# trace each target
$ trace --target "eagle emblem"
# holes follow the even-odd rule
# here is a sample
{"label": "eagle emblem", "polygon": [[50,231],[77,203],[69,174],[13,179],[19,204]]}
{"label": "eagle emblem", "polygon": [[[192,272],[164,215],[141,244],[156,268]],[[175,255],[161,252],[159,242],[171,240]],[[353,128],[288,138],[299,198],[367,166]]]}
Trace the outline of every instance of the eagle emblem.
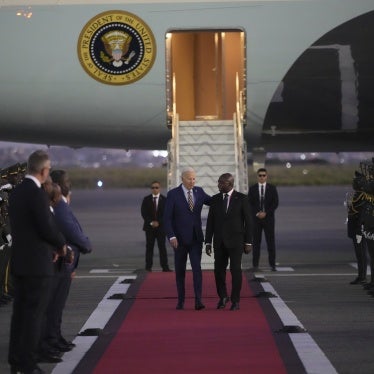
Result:
{"label": "eagle emblem", "polygon": [[105,34],[101,38],[105,48],[106,54],[112,57],[108,58],[103,52],[101,55],[102,60],[105,62],[111,62],[113,66],[117,67],[121,67],[124,63],[129,64],[130,60],[134,57],[136,53],[135,51],[131,51],[127,58],[126,56],[129,50],[130,45],[132,38],[129,34],[122,31],[112,31]]}

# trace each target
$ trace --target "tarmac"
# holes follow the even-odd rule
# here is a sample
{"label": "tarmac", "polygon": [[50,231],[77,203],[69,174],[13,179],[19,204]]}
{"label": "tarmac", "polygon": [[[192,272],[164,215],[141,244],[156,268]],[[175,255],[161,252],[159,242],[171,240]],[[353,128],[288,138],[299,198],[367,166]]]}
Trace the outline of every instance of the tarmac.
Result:
{"label": "tarmac", "polygon": [[[290,311],[304,331],[293,335],[297,339],[307,333],[325,357],[330,371],[345,374],[353,373],[368,374],[374,373],[374,338],[373,319],[374,299],[363,290],[362,286],[348,284],[356,277],[355,258],[352,240],[348,238],[345,224],[346,210],[344,204],[345,194],[350,190],[349,186],[308,187],[278,187],[280,205],[276,214],[277,272],[271,272],[267,262],[266,244],[262,244],[260,270],[255,276],[264,280],[264,289],[275,294]],[[73,190],[72,207],[84,230],[93,243],[94,252],[81,257],[79,267],[73,283],[63,318],[63,333],[67,339],[74,340],[85,325],[91,315],[118,277],[130,278],[144,268],[145,240],[140,213],[140,205],[144,196],[149,193],[149,189],[135,189],[113,190]],[[11,304],[0,307],[0,374],[9,372],[7,357]],[[307,366],[314,357],[306,355],[305,372],[326,374],[326,367]],[[251,255],[243,257],[243,270],[247,273],[251,266]],[[40,365],[47,373],[58,372],[53,364]],[[160,271],[157,248],[155,250],[153,271]],[[206,269],[211,265],[205,256],[202,263]],[[173,268],[172,252],[169,248],[169,265]]]}

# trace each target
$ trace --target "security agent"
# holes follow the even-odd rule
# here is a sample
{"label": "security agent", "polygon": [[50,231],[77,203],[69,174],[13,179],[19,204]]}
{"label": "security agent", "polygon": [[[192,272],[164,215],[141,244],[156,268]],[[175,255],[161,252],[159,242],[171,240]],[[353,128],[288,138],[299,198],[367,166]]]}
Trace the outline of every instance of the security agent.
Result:
{"label": "security agent", "polygon": [[267,170],[264,168],[260,168],[257,172],[258,183],[252,185],[249,189],[248,196],[253,222],[253,270],[257,271],[259,266],[262,231],[264,232],[267,245],[268,255],[268,260],[272,271],[276,271],[276,258],[275,235],[275,210],[277,209],[279,200],[278,197],[278,193],[274,184],[267,183]]}
{"label": "security agent", "polygon": [[143,230],[145,231],[146,239],[145,267],[147,271],[152,271],[153,261],[153,256],[155,241],[157,242],[159,253],[160,263],[163,272],[169,272],[171,271],[168,265],[168,260],[166,246],[166,238],[162,222],[166,197],[160,193],[161,186],[158,181],[153,181],[151,184],[151,189],[152,193],[144,197],[141,206],[141,214],[144,221],[143,226]]}

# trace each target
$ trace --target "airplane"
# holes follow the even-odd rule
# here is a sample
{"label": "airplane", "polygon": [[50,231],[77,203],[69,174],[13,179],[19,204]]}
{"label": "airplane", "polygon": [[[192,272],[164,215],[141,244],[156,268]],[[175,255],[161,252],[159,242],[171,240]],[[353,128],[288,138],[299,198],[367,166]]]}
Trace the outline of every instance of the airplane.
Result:
{"label": "airplane", "polygon": [[172,135],[173,116],[177,113],[182,120],[230,119],[239,100],[242,110],[243,133],[248,152],[276,152],[373,151],[374,127],[374,51],[372,44],[374,33],[374,2],[370,0],[259,0],[234,1],[214,0],[209,1],[187,0],[89,0],[0,0],[0,140],[40,144],[131,149],[164,149]]}

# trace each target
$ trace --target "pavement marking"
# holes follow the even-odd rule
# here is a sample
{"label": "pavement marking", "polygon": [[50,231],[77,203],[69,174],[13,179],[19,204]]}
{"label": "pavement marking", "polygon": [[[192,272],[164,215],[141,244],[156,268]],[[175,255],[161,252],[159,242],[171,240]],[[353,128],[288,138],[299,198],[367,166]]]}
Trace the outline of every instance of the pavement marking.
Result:
{"label": "pavement marking", "polygon": [[51,374],[67,374],[72,373],[81,360],[98,338],[97,336],[78,336],[73,340],[76,345],[72,351],[65,353],[62,357],[63,361],[55,366]]}
{"label": "pavement marking", "polygon": [[[278,266],[276,267],[277,271],[275,272],[291,272],[295,271],[294,268],[290,267],[284,267]],[[270,272],[275,273],[271,270],[270,266],[269,268],[262,268],[258,271],[255,272],[255,274],[257,274],[265,272]]]}
{"label": "pavement marking", "polygon": [[[131,284],[121,283],[126,279],[136,279],[137,275],[125,275],[120,277],[113,275],[90,275],[88,276],[77,276],[77,278],[117,278],[97,306],[81,329],[80,333],[88,329],[103,329],[106,325],[119,305],[123,301],[116,299],[107,299],[114,294],[126,294]],[[290,338],[305,368],[307,373],[337,374],[337,372],[313,339],[308,333],[289,333]],[[63,361],[57,364],[51,374],[67,374],[72,372],[97,339],[97,336],[76,336],[73,341],[77,346],[71,351],[66,353],[62,356]],[[288,307],[278,294],[270,283],[265,282],[260,284],[265,291],[272,293],[278,297],[269,299],[282,322],[284,326],[296,326],[304,328],[293,312]],[[280,274],[270,271],[266,276],[344,276],[353,274],[322,274],[318,273],[314,274]],[[101,274],[100,269],[95,269],[89,273],[96,274]],[[112,273],[111,269],[102,269],[104,273]],[[261,277],[265,275],[261,274],[256,273],[256,277]]]}
{"label": "pavement marking", "polygon": [[[288,334],[305,369],[307,374],[337,374],[337,372],[322,350],[319,347],[312,337],[307,332],[301,332],[299,333],[290,333]],[[274,298],[269,298],[269,300],[273,306],[281,320],[284,326],[297,326],[304,329],[304,327],[294,314],[288,307],[285,302],[281,299],[273,287],[270,283],[261,283],[261,285],[266,292],[270,292],[278,297]]]}
{"label": "pavement marking", "polygon": [[[276,274],[276,272],[269,272],[271,273],[266,273],[266,277],[307,277],[324,276],[328,277],[343,276],[351,276],[358,275],[355,273],[309,273],[303,274],[305,273],[287,274]],[[260,274],[256,273],[256,277],[260,276],[258,275]]]}
{"label": "pavement marking", "polygon": [[[350,263],[348,264],[356,269],[358,268],[358,267],[357,263]],[[370,266],[367,266],[367,275],[371,275],[371,271]]]}
{"label": "pavement marking", "polygon": [[130,273],[134,271],[133,269],[129,269],[118,268],[114,269],[92,269],[88,272],[91,274],[101,274],[118,273],[122,274],[125,273]]}
{"label": "pavement marking", "polygon": [[337,372],[328,359],[318,346],[310,335],[306,333],[290,333],[289,336],[294,345],[297,352],[308,374],[337,374]]}
{"label": "pavement marking", "polygon": [[[88,329],[103,329],[110,319],[119,305],[124,300],[120,299],[108,299],[111,295],[120,293],[123,294],[127,292],[131,284],[125,283],[120,283],[127,279],[136,279],[136,274],[131,276],[125,276],[117,277],[117,279],[109,289],[97,306],[81,329],[80,333]],[[97,339],[97,336],[77,336],[73,341],[76,345],[72,351],[65,353],[62,357],[63,361],[57,364],[51,374],[67,374],[72,372]]]}

